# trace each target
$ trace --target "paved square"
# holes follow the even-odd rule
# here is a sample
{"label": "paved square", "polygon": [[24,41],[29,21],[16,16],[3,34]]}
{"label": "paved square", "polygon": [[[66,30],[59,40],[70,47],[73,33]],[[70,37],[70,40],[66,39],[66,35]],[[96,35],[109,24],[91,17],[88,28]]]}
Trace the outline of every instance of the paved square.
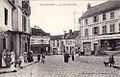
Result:
{"label": "paved square", "polygon": [[[9,77],[7,76],[12,77],[119,77],[120,75],[120,68],[106,67],[104,66],[103,61],[107,61],[107,57],[102,56],[104,57],[98,56],[100,57],[94,56],[79,56],[81,57],[77,56],[75,57],[75,61],[72,61],[70,56],[70,59],[68,63],[64,63],[63,60],[63,55],[55,55],[50,56],[46,56],[46,60],[45,64],[39,63],[37,63],[35,64],[24,68],[15,73],[12,73],[0,74],[0,77]],[[115,56],[116,66],[120,66],[120,57],[116,57]]]}

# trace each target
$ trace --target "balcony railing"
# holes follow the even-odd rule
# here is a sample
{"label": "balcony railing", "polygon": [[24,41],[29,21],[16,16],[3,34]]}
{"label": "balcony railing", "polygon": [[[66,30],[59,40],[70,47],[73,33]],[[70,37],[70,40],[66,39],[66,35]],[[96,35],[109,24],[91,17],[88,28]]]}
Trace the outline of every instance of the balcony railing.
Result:
{"label": "balcony railing", "polygon": [[26,1],[22,1],[22,7],[23,13],[27,15],[28,16],[32,15],[31,14],[31,8],[28,2]]}

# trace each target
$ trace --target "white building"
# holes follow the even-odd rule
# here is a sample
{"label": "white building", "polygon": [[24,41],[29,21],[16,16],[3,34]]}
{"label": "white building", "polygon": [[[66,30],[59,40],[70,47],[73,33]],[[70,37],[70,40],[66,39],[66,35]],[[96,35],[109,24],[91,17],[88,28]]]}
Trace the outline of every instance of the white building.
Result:
{"label": "white building", "polygon": [[73,33],[71,29],[69,32],[70,33],[66,33],[63,40],[64,41],[65,51],[66,51],[71,54],[72,49],[74,49],[74,52],[78,47],[78,43],[79,31],[74,31]]}
{"label": "white building", "polygon": [[14,8],[14,6],[7,0],[0,0],[0,67],[2,67],[2,56],[1,55],[5,48],[6,49],[10,49],[11,43],[10,44],[11,41],[10,36],[7,32],[6,34],[6,31],[11,30],[12,30],[12,11]]}
{"label": "white building", "polygon": [[58,35],[54,36],[51,36],[50,39],[50,45],[52,53],[53,54],[62,54],[63,52],[63,47],[64,47],[63,43],[62,39],[63,41],[62,37],[63,39],[63,35]]}
{"label": "white building", "polygon": [[29,0],[10,0],[15,2],[13,3],[15,7],[15,8],[12,12],[13,17],[12,21],[13,19],[13,26],[12,24],[13,31],[7,31],[9,32],[13,35],[11,37],[13,40],[13,49],[16,53],[16,61],[21,55],[22,57],[22,54],[24,51],[29,52],[30,48],[30,21],[31,9],[30,5]]}
{"label": "white building", "polygon": [[120,1],[118,0],[110,0],[106,2],[92,7],[90,6],[92,5],[88,4],[88,8],[86,12],[81,16],[79,20],[80,22],[80,29],[81,33],[80,35],[81,39],[80,37],[81,43],[81,52],[82,50],[85,54],[86,55],[92,55],[90,54],[96,55],[101,53],[102,55],[102,52],[98,53],[99,50],[103,51],[103,50],[111,52],[119,51],[120,49]]}
{"label": "white building", "polygon": [[[15,51],[15,56],[16,62],[21,55],[22,57],[22,52],[25,51],[29,52],[28,51],[29,48],[30,50],[30,20],[31,8],[29,4],[29,0],[0,0],[0,47],[1,45],[0,49],[2,53],[4,49],[8,49],[10,51]],[[1,67],[1,63],[0,61],[0,65]],[[1,55],[1,52],[0,54]],[[3,56],[0,56],[1,57]]]}

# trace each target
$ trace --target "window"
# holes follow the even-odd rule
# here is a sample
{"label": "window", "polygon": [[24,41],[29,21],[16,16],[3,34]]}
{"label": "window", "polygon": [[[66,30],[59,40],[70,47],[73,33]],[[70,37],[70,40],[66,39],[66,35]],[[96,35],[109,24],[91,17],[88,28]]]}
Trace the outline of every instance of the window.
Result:
{"label": "window", "polygon": [[106,14],[107,13],[103,14],[103,20],[106,20]]}
{"label": "window", "polygon": [[114,17],[114,12],[111,12],[110,15],[110,19],[113,19]]}
{"label": "window", "polygon": [[55,45],[55,43],[53,43],[53,48]]}
{"label": "window", "polygon": [[8,11],[5,7],[4,9],[4,11],[5,19],[4,17],[5,21],[5,25],[9,24],[8,23]]}
{"label": "window", "polygon": [[115,32],[115,24],[111,24],[110,27],[110,32],[113,32],[111,33]]}
{"label": "window", "polygon": [[93,35],[98,35],[99,33],[99,27],[93,27]]}
{"label": "window", "polygon": [[26,27],[27,25],[26,21],[26,17],[22,15],[22,27],[23,31],[26,31]]}
{"label": "window", "polygon": [[6,49],[6,40],[7,39],[3,38],[3,48]]}
{"label": "window", "polygon": [[102,25],[102,30],[103,34],[106,34],[107,32],[107,26],[105,24],[103,27]]}
{"label": "window", "polygon": [[58,48],[59,47],[59,43],[57,43]]}
{"label": "window", "polygon": [[98,22],[99,20],[99,16],[94,16],[94,22]]}
{"label": "window", "polygon": [[68,47],[66,47],[66,50],[68,50]]}
{"label": "window", "polygon": [[87,26],[88,22],[88,19],[85,19],[85,23]]}
{"label": "window", "polygon": [[88,29],[85,29],[85,36],[88,36]]}
{"label": "window", "polygon": [[59,40],[56,41],[59,42]]}
{"label": "window", "polygon": [[119,24],[119,32],[120,30],[120,22]]}

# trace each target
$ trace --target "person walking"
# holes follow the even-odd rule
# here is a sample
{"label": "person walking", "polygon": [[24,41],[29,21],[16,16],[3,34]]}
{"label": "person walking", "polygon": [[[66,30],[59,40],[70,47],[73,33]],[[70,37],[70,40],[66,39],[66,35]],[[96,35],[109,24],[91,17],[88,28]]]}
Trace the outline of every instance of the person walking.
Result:
{"label": "person walking", "polygon": [[72,61],[74,61],[74,52],[71,53]]}
{"label": "person walking", "polygon": [[75,48],[72,48],[72,54],[71,52],[72,61],[74,61],[74,56]]}
{"label": "person walking", "polygon": [[37,58],[37,62],[41,61],[40,60],[40,54],[38,52]]}
{"label": "person walking", "polygon": [[42,54],[41,63],[43,63],[44,65],[45,61],[45,56],[46,55]]}
{"label": "person walking", "polygon": [[67,63],[68,63],[70,56],[67,52],[65,52],[64,57],[64,62]]}
{"label": "person walking", "polygon": [[81,56],[81,52],[79,46],[78,49],[78,55]]}
{"label": "person walking", "polygon": [[114,59],[114,55],[110,55],[109,58],[109,62],[111,68],[112,65],[113,67],[115,62]]}

